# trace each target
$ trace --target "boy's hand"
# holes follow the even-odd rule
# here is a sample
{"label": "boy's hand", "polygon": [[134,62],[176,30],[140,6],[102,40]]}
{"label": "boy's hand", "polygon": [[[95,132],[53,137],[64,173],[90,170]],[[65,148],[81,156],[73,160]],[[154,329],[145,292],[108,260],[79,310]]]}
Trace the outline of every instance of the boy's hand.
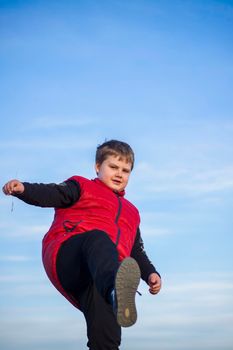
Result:
{"label": "boy's hand", "polygon": [[4,193],[4,194],[9,195],[20,194],[24,192],[24,186],[20,181],[16,180],[11,180],[4,185],[2,189]]}
{"label": "boy's hand", "polygon": [[151,275],[150,273],[148,280],[148,284],[150,288],[149,287],[149,292],[154,295],[155,294],[156,294],[160,291],[161,287],[161,279],[157,273],[152,273]]}

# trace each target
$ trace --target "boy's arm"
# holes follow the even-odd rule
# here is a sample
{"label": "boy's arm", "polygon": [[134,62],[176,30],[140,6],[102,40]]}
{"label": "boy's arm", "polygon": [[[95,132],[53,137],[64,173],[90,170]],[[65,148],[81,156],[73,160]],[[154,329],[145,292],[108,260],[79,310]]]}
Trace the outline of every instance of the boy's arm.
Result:
{"label": "boy's arm", "polygon": [[[5,194],[11,194],[29,204],[42,207],[49,207],[64,208],[69,206],[75,203],[79,199],[80,195],[80,187],[78,182],[72,180],[68,180],[60,184],[55,184],[29,183],[25,182],[21,183],[23,186],[23,192],[20,193],[14,190],[12,193],[7,193],[4,191]],[[6,188],[7,184],[3,187]]]}
{"label": "boy's arm", "polygon": [[135,241],[131,252],[131,257],[133,257],[137,262],[140,268],[141,272],[141,278],[150,286],[150,290],[151,294],[157,294],[159,291],[161,287],[161,277],[160,275],[152,263],[149,259],[145,251],[143,241],[141,237],[140,229],[138,228]]}

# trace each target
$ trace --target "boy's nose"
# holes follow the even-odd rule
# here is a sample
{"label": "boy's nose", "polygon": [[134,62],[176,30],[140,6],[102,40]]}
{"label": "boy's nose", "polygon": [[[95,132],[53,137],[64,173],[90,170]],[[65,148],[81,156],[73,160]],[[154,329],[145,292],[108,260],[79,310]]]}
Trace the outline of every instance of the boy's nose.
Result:
{"label": "boy's nose", "polygon": [[121,177],[122,177],[122,171],[118,169],[118,172],[117,170],[116,176]]}

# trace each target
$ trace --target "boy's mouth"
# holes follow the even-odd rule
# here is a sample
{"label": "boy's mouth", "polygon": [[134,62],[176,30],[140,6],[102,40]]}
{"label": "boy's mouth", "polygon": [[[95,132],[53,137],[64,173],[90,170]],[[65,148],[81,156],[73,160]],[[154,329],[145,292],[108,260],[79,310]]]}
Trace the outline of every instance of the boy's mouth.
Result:
{"label": "boy's mouth", "polygon": [[119,180],[114,179],[111,181],[115,184],[120,185],[121,183],[121,181]]}

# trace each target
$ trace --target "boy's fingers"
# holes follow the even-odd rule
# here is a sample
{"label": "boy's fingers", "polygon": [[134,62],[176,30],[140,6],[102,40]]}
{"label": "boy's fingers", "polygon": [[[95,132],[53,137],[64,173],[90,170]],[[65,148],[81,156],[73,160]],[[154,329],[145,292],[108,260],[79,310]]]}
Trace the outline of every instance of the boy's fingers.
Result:
{"label": "boy's fingers", "polygon": [[160,284],[158,280],[154,280],[156,281],[150,281],[149,285],[150,285],[151,288],[156,288],[154,287],[160,286]]}
{"label": "boy's fingers", "polygon": [[6,185],[7,191],[10,195],[11,194],[13,190],[13,187],[11,183],[9,183]]}
{"label": "boy's fingers", "polygon": [[148,291],[152,294],[158,294],[159,290],[155,290],[151,289]]}
{"label": "boy's fingers", "polygon": [[11,181],[7,183],[3,186],[3,188],[2,189],[4,193],[4,194],[9,195],[13,193],[15,191],[17,191],[18,185],[19,184],[15,181]]}
{"label": "boy's fingers", "polygon": [[7,185],[8,184],[4,185],[3,190],[3,191],[5,194],[9,194],[9,189]]}
{"label": "boy's fingers", "polygon": [[149,291],[152,294],[156,294],[160,291],[161,287],[161,281],[157,279],[150,281],[149,286],[150,286]]}
{"label": "boy's fingers", "polygon": [[150,284],[150,288],[154,290],[160,289],[160,284],[156,284],[158,283],[151,285]]}
{"label": "boy's fingers", "polygon": [[151,288],[150,287],[149,292],[152,294],[157,294],[160,290],[160,288],[155,288],[157,289]]}

